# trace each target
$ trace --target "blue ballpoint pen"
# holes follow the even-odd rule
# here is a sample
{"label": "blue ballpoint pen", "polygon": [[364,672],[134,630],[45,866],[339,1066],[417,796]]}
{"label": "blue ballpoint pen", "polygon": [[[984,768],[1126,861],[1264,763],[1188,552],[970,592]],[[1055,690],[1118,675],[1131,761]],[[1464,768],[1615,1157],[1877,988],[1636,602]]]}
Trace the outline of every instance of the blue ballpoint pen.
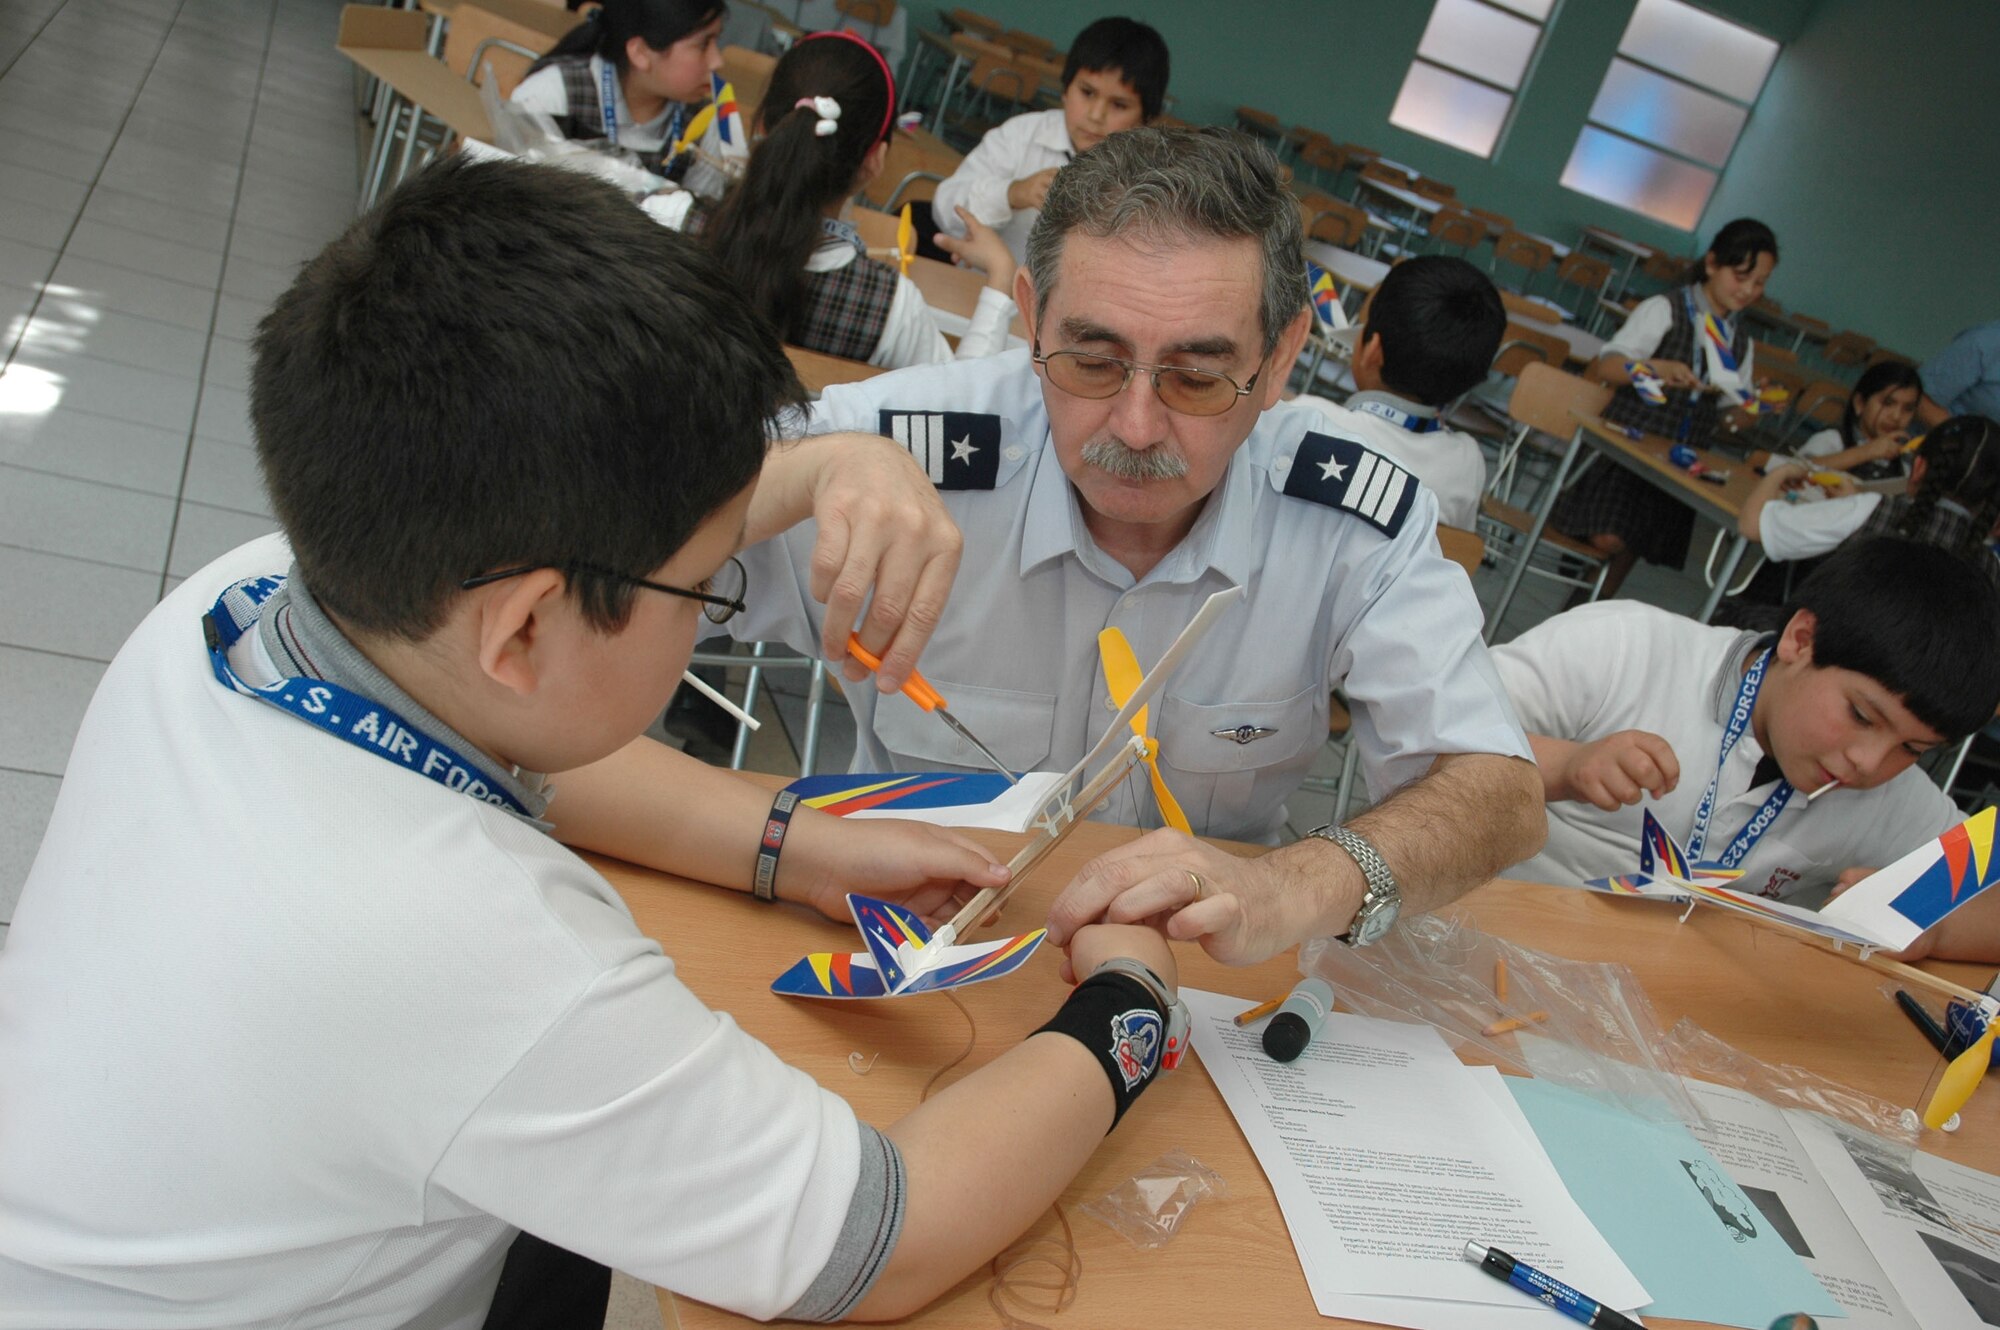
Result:
{"label": "blue ballpoint pen", "polygon": [[1639,1323],[1613,1309],[1602,1305],[1546,1274],[1500,1250],[1468,1241],[1463,1253],[1466,1260],[1579,1322],[1597,1330],[1643,1330]]}

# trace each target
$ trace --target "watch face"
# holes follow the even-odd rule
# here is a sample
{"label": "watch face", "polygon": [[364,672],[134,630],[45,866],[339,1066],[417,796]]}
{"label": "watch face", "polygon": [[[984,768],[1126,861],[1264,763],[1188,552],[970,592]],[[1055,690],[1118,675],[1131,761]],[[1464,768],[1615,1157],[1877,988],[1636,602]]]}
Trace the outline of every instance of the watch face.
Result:
{"label": "watch face", "polygon": [[1379,901],[1366,906],[1354,922],[1353,933],[1357,943],[1363,945],[1371,944],[1386,936],[1393,927],[1399,914],[1399,905],[1393,902]]}

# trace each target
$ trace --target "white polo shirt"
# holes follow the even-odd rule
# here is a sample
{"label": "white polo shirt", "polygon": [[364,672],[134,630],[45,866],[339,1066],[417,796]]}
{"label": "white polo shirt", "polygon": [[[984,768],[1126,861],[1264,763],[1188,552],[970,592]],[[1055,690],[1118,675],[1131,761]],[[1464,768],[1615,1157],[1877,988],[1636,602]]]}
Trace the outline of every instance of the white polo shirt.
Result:
{"label": "white polo shirt", "polygon": [[1766,504],[1758,515],[1759,542],[1769,560],[1782,563],[1815,557],[1830,552],[1866,523],[1885,496],[1878,493],[1865,492],[1818,501],[1788,502],[1778,498]]}
{"label": "white polo shirt", "polygon": [[[1675,837],[1687,836],[1707,782],[1715,775],[1723,731],[1757,641],[1756,634],[1710,626],[1636,602],[1613,600],[1586,605],[1555,616],[1491,653],[1524,727],[1531,733],[1584,743],[1624,730],[1646,730],[1667,739],[1681,767],[1679,783],[1663,798],[1606,812],[1580,800],[1548,804],[1549,837],[1543,852],[1501,876],[1570,885],[1595,877],[1637,869],[1642,807],[1649,807]],[[1912,768],[1873,790],[1835,789],[1809,805],[1796,793],[1743,861],[1740,889],[1817,905],[1847,867],[1879,867],[1963,820],[1963,814],[1922,772]],[[1710,855],[1720,851],[1760,809],[1776,783],[1749,784],[1765,753],[1752,731],[1743,735],[1722,767],[1708,841]]]}
{"label": "white polo shirt", "polygon": [[1071,161],[1075,152],[1062,107],[1014,116],[986,133],[949,178],[939,184],[933,199],[933,213],[938,229],[962,237],[966,230],[955,209],[963,205],[979,222],[997,229],[1018,261],[1025,261],[1027,238],[1040,214],[1038,209],[1014,210],[1007,197],[1012,183],[1052,167],[1060,168]]}
{"label": "white polo shirt", "polygon": [[[242,547],[193,575],[151,612],[111,663],[90,705],[0,964],[0,1328],[318,1326],[478,1330],[517,1229],[701,1300],[760,1317],[839,1314],[866,1285],[851,1266],[823,1285],[861,1179],[884,1146],[846,1104],[695,998],[602,876],[541,830],[216,682],[200,623],[221,590],[247,577],[284,573],[291,553],[275,536]],[[277,676],[254,631],[229,654],[239,674],[257,683]]]}

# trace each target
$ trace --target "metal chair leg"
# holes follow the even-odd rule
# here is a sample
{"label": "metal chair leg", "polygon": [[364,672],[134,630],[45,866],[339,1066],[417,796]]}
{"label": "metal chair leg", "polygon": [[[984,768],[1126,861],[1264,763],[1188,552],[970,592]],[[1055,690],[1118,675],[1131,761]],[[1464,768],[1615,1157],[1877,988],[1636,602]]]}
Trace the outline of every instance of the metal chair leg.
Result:
{"label": "metal chair leg", "polygon": [[[754,714],[758,692],[762,679],[762,666],[754,663],[749,669],[742,708],[745,712]],[[737,736],[732,748],[730,768],[734,770],[743,770],[746,762],[751,733],[748,727],[739,725]],[[760,660],[768,654],[766,643],[758,642],[752,645],[751,657]]]}
{"label": "metal chair leg", "polygon": [[828,677],[827,666],[824,661],[814,660],[810,676],[807,717],[800,756],[801,776],[815,775]]}

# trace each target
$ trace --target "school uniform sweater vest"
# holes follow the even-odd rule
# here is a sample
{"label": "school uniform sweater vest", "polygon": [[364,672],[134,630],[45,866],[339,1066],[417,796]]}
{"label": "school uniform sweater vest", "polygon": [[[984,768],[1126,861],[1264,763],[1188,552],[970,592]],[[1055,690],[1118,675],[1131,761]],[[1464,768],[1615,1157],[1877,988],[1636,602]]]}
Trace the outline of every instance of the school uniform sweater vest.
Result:
{"label": "school uniform sweater vest", "polygon": [[[1714,428],[1720,397],[1716,394],[1669,388],[1665,405],[1648,404],[1629,384],[1619,387],[1604,410],[1603,419],[1612,424],[1630,426],[1671,439],[1679,439],[1683,418],[1689,419],[1688,440],[1700,445]],[[1673,360],[1699,370],[1698,330],[1688,316],[1686,296],[1677,290],[1668,300],[1672,324],[1649,359]],[[1748,345],[1748,332],[1740,319],[1731,339],[1731,347],[1740,365]]]}
{"label": "school uniform sweater vest", "polygon": [[[899,283],[899,273],[889,265],[862,255],[844,267],[824,272],[806,272],[807,300],[786,340],[805,349],[864,362],[870,359],[883,338]],[[703,234],[713,221],[713,208],[698,200],[690,204],[682,230],[691,235]]]}
{"label": "school uniform sweater vest", "polygon": [[[603,99],[599,82],[592,72],[590,55],[546,57],[534,67],[534,71],[550,67],[557,69],[563,82],[567,113],[552,117],[564,138],[579,141],[605,141]],[[656,174],[671,175],[667,168],[672,147],[669,142],[658,149],[647,151],[625,148],[640,165]]]}

